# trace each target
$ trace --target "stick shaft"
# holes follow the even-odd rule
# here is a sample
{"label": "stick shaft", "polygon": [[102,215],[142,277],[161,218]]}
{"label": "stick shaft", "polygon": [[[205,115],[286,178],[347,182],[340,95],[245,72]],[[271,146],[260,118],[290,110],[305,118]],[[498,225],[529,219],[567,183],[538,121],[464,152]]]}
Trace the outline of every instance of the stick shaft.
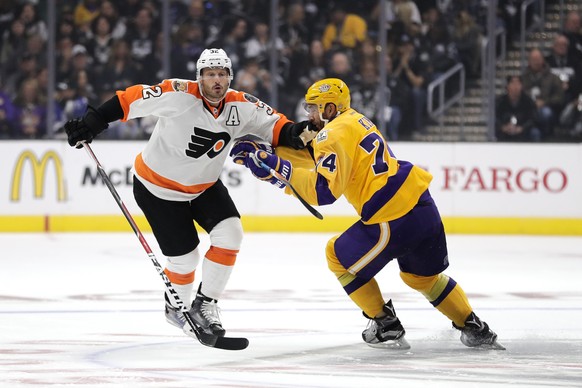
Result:
{"label": "stick shaft", "polygon": [[321,220],[323,219],[323,216],[314,208],[302,197],[288,180],[281,174],[267,165],[261,160],[253,154],[252,158],[257,162],[258,162],[261,168],[268,172],[276,178],[282,182],[291,189],[294,194],[307,210],[317,218]]}
{"label": "stick shaft", "polygon": [[[187,311],[188,309],[177,293],[164,271],[139,228],[121,198],[101,164],[88,143],[83,143],[83,146],[91,158],[95,162],[99,174],[107,187],[111,193],[126,219],[152,262],[158,273],[162,278],[168,292],[173,298],[173,302],[183,311]],[[189,320],[190,316],[186,318]],[[191,326],[193,327],[193,322]]]}

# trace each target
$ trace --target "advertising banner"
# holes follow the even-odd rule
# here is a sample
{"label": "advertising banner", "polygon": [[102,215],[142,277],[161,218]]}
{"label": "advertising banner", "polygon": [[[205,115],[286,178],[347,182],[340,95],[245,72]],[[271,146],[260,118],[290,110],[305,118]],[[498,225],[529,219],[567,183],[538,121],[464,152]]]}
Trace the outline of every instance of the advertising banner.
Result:
{"label": "advertising banner", "polygon": [[[389,145],[399,159],[411,161],[432,173],[433,179],[430,190],[438,205],[443,218],[506,218],[522,220],[550,218],[580,222],[582,214],[582,145],[577,144],[412,143],[397,142]],[[99,177],[96,167],[84,150],[71,148],[63,141],[2,141],[0,146],[0,220],[3,224],[0,230],[10,230],[9,224],[14,217],[33,216],[48,217],[63,216],[118,217],[120,213],[116,203]],[[257,180],[243,167],[227,162],[220,177],[229,190],[242,215],[288,219],[292,217],[311,217],[298,201],[273,186]],[[91,145],[129,210],[138,217],[143,215],[132,197],[132,162],[146,143],[139,141],[98,141]],[[342,198],[332,205],[317,208],[326,217],[355,217],[352,207]]]}

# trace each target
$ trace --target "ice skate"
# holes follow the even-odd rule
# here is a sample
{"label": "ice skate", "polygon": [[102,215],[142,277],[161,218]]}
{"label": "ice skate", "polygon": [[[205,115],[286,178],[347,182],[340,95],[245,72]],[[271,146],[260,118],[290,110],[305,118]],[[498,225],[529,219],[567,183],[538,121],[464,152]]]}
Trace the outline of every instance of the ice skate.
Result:
{"label": "ice skate", "polygon": [[466,319],[464,327],[459,327],[453,323],[453,327],[461,331],[461,335],[460,340],[465,346],[470,347],[485,349],[505,350],[505,348],[497,342],[497,334],[490,329],[486,322],[481,321],[472,311],[468,318]]}
{"label": "ice skate", "polygon": [[166,321],[171,324],[181,329],[183,329],[186,324],[186,320],[183,314],[179,308],[172,306],[166,294],[164,292],[165,304],[165,313]]}
{"label": "ice skate", "polygon": [[393,306],[390,299],[383,307],[383,310],[387,315],[381,318],[370,318],[365,314],[363,315],[370,319],[367,327],[362,333],[363,340],[371,347],[380,348],[399,349],[403,350],[410,349],[410,346],[404,337],[405,331],[401,323],[397,317]]}
{"label": "ice skate", "polygon": [[220,320],[219,309],[217,305],[217,300],[208,297],[201,293],[201,285],[200,285],[197,292],[195,300],[192,303],[190,314],[199,331],[217,336],[223,337],[225,333]]}

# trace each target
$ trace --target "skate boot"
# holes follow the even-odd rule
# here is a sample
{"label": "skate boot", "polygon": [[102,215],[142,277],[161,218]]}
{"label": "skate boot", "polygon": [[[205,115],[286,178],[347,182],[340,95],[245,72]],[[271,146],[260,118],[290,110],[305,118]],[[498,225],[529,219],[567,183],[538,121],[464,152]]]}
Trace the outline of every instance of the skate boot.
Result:
{"label": "skate boot", "polygon": [[505,348],[497,342],[497,334],[490,329],[487,323],[482,321],[472,312],[466,320],[464,327],[459,327],[453,321],[453,327],[461,331],[461,335],[460,340],[465,346],[486,349],[490,349],[505,350]]}
{"label": "skate boot", "polygon": [[370,320],[367,327],[362,333],[362,338],[369,346],[377,348],[406,349],[410,349],[410,346],[404,337],[405,331],[401,323],[397,317],[391,299],[383,306],[383,310],[387,315],[381,318],[371,318],[364,314]]}
{"label": "skate boot", "polygon": [[165,315],[167,322],[181,329],[183,329],[186,323],[186,319],[185,319],[183,314],[179,308],[172,306],[166,294],[164,292],[165,304]]}
{"label": "skate boot", "polygon": [[196,297],[192,304],[190,311],[189,311],[192,318],[198,329],[202,332],[222,337],[225,335],[225,331],[222,326],[219,313],[219,308],[217,305],[217,300],[208,297],[201,293],[201,285],[200,285],[197,292]]}

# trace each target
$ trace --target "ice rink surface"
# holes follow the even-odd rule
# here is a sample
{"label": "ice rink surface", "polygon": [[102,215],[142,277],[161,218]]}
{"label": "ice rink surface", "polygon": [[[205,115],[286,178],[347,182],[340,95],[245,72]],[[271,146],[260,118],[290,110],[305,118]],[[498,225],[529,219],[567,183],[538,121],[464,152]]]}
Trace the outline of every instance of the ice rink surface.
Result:
{"label": "ice rink surface", "polygon": [[[384,296],[393,300],[412,347],[408,352],[369,348],[359,337],[367,322],[328,270],[323,252],[330,234],[247,234],[228,288],[220,302],[224,325],[229,335],[249,337],[250,345],[246,350],[233,352],[204,347],[164,321],[162,297],[163,283],[133,233],[120,234],[0,234],[0,387],[214,387],[259,388],[330,387],[582,387],[582,237],[449,236],[450,268],[445,272],[465,288],[475,312],[495,330],[507,351],[482,351],[463,347],[450,323],[420,295],[401,283],[396,262],[390,263],[378,278]],[[165,263],[152,235],[145,235],[161,263]],[[208,248],[207,235],[202,235],[202,253]]]}

